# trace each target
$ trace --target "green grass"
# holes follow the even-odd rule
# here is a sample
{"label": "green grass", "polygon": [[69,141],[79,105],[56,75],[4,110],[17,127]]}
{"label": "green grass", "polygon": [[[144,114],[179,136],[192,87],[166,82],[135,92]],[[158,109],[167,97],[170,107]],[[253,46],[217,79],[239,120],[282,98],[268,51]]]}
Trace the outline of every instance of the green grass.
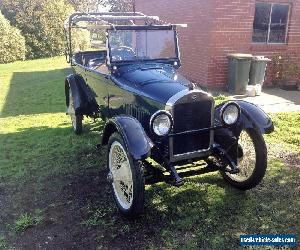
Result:
{"label": "green grass", "polygon": [[224,96],[226,95],[218,94],[213,94],[215,102],[215,105],[217,105],[223,102],[228,100],[228,97]]}
{"label": "green grass", "polygon": [[37,225],[41,223],[43,218],[38,212],[38,214],[34,214],[26,213],[24,214],[23,214],[15,221],[14,225],[14,229],[17,231],[24,231],[30,227],[36,226]]}
{"label": "green grass", "polygon": [[[239,245],[239,234],[268,233],[300,233],[299,177],[300,130],[299,125],[300,112],[271,115],[276,127],[274,133],[265,137],[269,145],[270,150],[268,170],[263,182],[255,189],[245,192],[239,191],[227,185],[217,172],[188,178],[184,186],[179,188],[160,183],[146,187],[146,207],[144,216],[133,221],[128,221],[120,216],[114,204],[110,188],[106,182],[105,149],[97,150],[95,146],[99,143],[103,122],[84,119],[84,133],[78,137],[72,132],[69,117],[65,115],[64,94],[64,79],[70,70],[62,57],[0,65],[0,217],[4,223],[0,223],[0,248],[33,249],[40,247],[45,248],[58,249],[63,245],[70,248],[75,246],[85,249],[112,249],[116,248],[143,249],[242,249]],[[223,101],[225,97],[219,96],[216,101]]]}
{"label": "green grass", "polygon": [[2,235],[0,235],[0,249],[6,249],[7,248],[7,244],[4,236]]}
{"label": "green grass", "polygon": [[274,133],[270,134],[271,135],[266,136],[268,142],[272,143],[277,145],[277,147],[282,147],[287,150],[295,151],[299,153],[300,153],[300,112],[289,112],[291,113],[286,113],[272,114],[271,117],[273,121],[275,128],[275,129]]}
{"label": "green grass", "polygon": [[3,157],[0,158],[0,165],[1,175],[6,178],[19,179],[25,178],[31,173],[39,177],[66,171],[74,165],[67,164],[75,151],[77,154],[82,150],[82,154],[91,147],[94,147],[96,140],[93,131],[86,138],[74,136],[71,132],[69,118],[65,115],[64,96],[64,78],[70,71],[62,58],[57,58],[22,62],[18,62],[13,64],[0,65],[0,82],[3,83],[0,87],[0,108],[1,112],[0,119],[0,133],[1,137],[0,152],[3,152]]}

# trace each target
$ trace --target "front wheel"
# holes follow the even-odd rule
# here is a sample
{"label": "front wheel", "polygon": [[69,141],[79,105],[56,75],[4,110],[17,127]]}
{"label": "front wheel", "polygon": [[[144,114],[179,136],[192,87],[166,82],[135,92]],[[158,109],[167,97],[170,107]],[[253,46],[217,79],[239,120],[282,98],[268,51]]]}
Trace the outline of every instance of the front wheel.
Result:
{"label": "front wheel", "polygon": [[221,172],[222,176],[228,183],[237,188],[243,190],[247,190],[252,188],[259,184],[263,178],[265,174],[267,166],[267,151],[264,139],[262,135],[258,130],[252,128],[242,130],[238,140],[238,165],[240,172],[236,174],[231,174],[227,172]]}
{"label": "front wheel", "polygon": [[131,218],[136,217],[143,212],[144,206],[144,187],[145,185],[144,180],[143,165],[141,161],[134,160],[131,156],[127,151],[124,141],[119,133],[113,133],[110,137],[108,144],[107,159],[109,171],[108,180],[112,183],[113,195],[120,212],[126,217]]}

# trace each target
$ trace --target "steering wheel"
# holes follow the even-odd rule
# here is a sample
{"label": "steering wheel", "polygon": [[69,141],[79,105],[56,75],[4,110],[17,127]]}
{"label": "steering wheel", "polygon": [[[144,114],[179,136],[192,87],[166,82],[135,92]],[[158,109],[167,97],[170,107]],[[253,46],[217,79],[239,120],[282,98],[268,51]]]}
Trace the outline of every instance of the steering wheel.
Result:
{"label": "steering wheel", "polygon": [[[104,62],[104,57],[100,57],[98,58],[94,58],[90,60],[89,60],[88,64],[90,65],[88,66],[93,66],[101,64],[105,63]],[[100,63],[97,63],[97,61],[100,61]]]}
{"label": "steering wheel", "polygon": [[112,59],[114,61],[130,60],[134,60],[132,59],[136,58],[136,54],[132,48],[130,47],[125,46],[121,46],[119,47],[113,48],[111,49]]}

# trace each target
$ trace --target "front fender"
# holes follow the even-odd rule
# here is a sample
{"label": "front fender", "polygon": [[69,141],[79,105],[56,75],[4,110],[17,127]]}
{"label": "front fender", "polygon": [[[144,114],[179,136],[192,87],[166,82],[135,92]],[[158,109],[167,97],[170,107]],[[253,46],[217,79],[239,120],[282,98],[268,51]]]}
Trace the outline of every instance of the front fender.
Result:
{"label": "front fender", "polygon": [[[263,134],[268,134],[274,131],[274,127],[273,123],[271,119],[261,108],[254,104],[246,101],[240,100],[235,100],[234,102],[238,104],[240,106],[241,110],[241,114],[238,122],[236,126],[235,127],[240,129],[245,128],[253,128],[257,129]],[[228,102],[224,102],[216,107],[216,112],[214,112],[218,115],[220,111],[224,104]]]}
{"label": "front fender", "polygon": [[150,154],[153,144],[150,138],[148,137],[139,121],[133,117],[129,116],[121,115],[112,118],[106,123],[102,138],[102,145],[107,145],[110,135],[115,132],[119,132],[124,140],[127,149],[130,155],[136,160],[141,160],[147,158]]}
{"label": "front fender", "polygon": [[[238,104],[241,109],[241,113],[240,117],[238,121],[234,126],[221,128],[215,131],[215,141],[224,149],[225,149],[235,164],[237,164],[238,154],[238,146],[237,139],[244,128],[253,128],[258,130],[262,133],[269,133],[273,132],[274,128],[272,120],[269,117],[263,110],[254,104],[245,101],[239,100],[233,101]],[[227,102],[224,102],[216,107],[215,114],[215,118],[217,121],[217,123],[220,123],[220,112],[222,108]]]}

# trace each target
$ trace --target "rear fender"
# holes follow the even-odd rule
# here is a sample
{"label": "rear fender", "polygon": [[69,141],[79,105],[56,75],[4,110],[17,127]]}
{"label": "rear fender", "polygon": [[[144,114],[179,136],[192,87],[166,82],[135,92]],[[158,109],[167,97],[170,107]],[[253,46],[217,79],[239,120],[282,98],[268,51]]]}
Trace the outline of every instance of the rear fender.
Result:
{"label": "rear fender", "polygon": [[121,115],[112,118],[106,123],[102,138],[102,145],[107,145],[110,135],[115,132],[119,132],[124,140],[127,149],[130,155],[136,160],[142,160],[150,156],[151,150],[153,144],[150,138],[148,137],[139,121],[133,117],[129,116]]}
{"label": "rear fender", "polygon": [[80,90],[76,81],[75,75],[71,74],[72,75],[67,76],[65,82],[65,89],[66,105],[68,108],[70,100],[69,96],[70,90],[71,88],[72,96],[73,96],[75,113],[77,116],[79,110],[82,105],[83,107],[82,100],[82,95],[81,90]]}
{"label": "rear fender", "polygon": [[70,74],[70,75],[66,77],[65,84],[65,89],[66,105],[68,108],[69,104],[69,89],[71,89],[72,95],[74,100],[74,104],[75,114],[78,115],[91,115],[98,110],[98,106],[96,102],[94,93],[92,91],[85,82],[83,78],[81,76],[74,74]]}

